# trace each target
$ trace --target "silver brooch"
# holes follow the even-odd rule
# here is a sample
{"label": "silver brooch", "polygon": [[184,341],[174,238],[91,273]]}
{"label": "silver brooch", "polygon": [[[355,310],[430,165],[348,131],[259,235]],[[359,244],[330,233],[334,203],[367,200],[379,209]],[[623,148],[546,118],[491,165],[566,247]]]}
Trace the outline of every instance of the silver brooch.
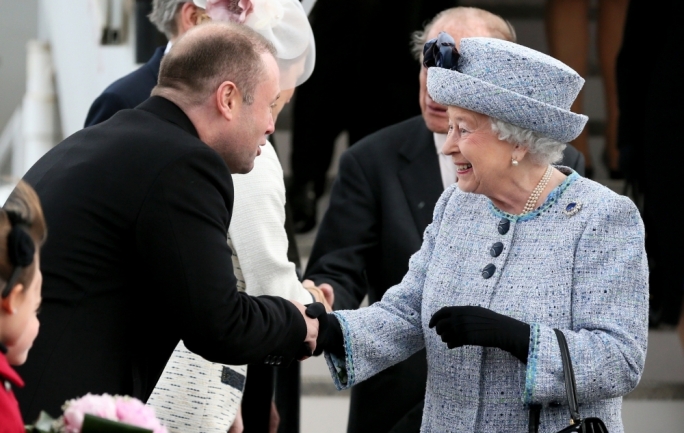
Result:
{"label": "silver brooch", "polygon": [[572,216],[579,212],[580,211],[582,207],[582,203],[580,202],[570,202],[572,203],[568,203],[563,211],[567,216]]}

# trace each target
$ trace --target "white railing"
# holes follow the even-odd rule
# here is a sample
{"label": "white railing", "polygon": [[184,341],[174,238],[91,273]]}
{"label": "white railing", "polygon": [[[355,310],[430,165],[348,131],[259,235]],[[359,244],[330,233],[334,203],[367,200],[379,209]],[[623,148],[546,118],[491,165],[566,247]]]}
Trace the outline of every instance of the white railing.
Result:
{"label": "white railing", "polygon": [[[81,129],[89,106],[96,97],[109,83],[131,71],[136,67],[133,54],[131,0],[38,0],[39,40],[30,41],[27,45],[27,69],[26,92],[22,102],[5,126],[0,125],[0,175],[22,177],[28,168],[61,139]],[[105,41],[110,44],[116,39],[118,45],[101,45]]]}
{"label": "white railing", "polygon": [[[134,48],[134,16],[130,12],[133,2],[121,0],[39,0],[39,12],[42,16],[43,33],[40,38],[50,43],[52,62],[55,73],[55,87],[60,118],[60,128],[63,135],[68,136],[82,128],[91,104],[107,85],[130,72],[136,68]],[[102,45],[103,39],[110,40],[115,37],[120,39],[122,44],[112,45]]]}
{"label": "white railing", "polygon": [[13,113],[9,121],[0,135],[0,168],[2,176],[20,177],[24,173],[17,173],[18,169],[15,162],[15,155],[23,153],[23,137],[22,120],[23,114],[21,105],[19,105]]}
{"label": "white railing", "polygon": [[23,174],[37,161],[59,141],[57,119],[57,106],[54,79],[54,71],[50,44],[42,41],[32,40],[27,43],[27,89],[22,102],[23,120],[22,119],[23,145],[20,152],[16,152],[13,156],[13,172]]}
{"label": "white railing", "polygon": [[0,165],[5,171],[4,175],[9,175],[14,178],[21,178],[32,165],[44,154],[52,148],[60,138],[57,122],[57,108],[50,45],[45,42],[32,40],[27,43],[27,58],[26,91],[21,103],[14,111],[0,138]]}

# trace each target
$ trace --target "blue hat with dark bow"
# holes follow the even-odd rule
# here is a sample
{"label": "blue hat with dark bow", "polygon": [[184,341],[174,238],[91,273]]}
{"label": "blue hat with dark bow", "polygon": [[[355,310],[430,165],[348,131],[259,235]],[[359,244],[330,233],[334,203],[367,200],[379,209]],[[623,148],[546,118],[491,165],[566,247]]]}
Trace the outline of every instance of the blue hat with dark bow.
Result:
{"label": "blue hat with dark bow", "polygon": [[457,106],[493,117],[562,142],[568,142],[579,136],[589,117],[571,112],[570,108],[586,80],[563,63],[547,55],[523,46],[499,39],[478,37],[461,39],[460,52],[456,50],[453,39],[447,33],[440,33],[439,37],[428,42],[424,49],[424,63],[428,70],[427,88],[432,99],[443,105]]}

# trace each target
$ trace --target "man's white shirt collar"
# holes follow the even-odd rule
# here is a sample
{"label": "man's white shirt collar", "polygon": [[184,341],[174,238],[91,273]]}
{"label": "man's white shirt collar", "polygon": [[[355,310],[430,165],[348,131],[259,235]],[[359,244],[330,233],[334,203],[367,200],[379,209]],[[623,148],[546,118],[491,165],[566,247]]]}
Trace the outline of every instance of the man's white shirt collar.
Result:
{"label": "man's white shirt collar", "polygon": [[444,189],[446,189],[456,182],[456,178],[457,174],[456,167],[452,160],[451,156],[443,154],[442,151],[443,146],[446,141],[447,134],[433,133],[435,147],[438,155],[441,176]]}

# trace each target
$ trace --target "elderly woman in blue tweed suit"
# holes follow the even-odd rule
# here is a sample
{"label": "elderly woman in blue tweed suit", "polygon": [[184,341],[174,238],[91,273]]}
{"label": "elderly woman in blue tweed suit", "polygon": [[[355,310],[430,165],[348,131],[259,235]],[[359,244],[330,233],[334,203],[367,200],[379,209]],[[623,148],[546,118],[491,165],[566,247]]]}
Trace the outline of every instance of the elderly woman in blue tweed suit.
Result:
{"label": "elderly woman in blue tweed suit", "polygon": [[324,349],[337,388],[348,388],[426,347],[429,369],[422,432],[522,432],[528,429],[529,405],[542,405],[539,432],[552,433],[567,427],[569,419],[560,351],[552,328],[560,328],[567,338],[574,367],[582,416],[602,418],[611,433],[622,433],[621,411],[622,397],[636,387],[643,370],[647,343],[647,271],[643,224],[632,201],[566,168],[550,164],[560,159],[564,143],[576,138],[588,118],[568,111],[585,80],[564,64],[539,52],[505,41],[486,38],[461,39],[460,54],[445,33],[426,45],[425,58],[428,67],[428,88],[433,100],[448,106],[449,134],[442,152],[451,155],[458,172],[458,183],[445,191],[435,209],[432,223],[426,230],[422,247],[411,259],[409,270],[401,283],[388,291],[381,301],[365,309],[323,315],[318,351]]}

